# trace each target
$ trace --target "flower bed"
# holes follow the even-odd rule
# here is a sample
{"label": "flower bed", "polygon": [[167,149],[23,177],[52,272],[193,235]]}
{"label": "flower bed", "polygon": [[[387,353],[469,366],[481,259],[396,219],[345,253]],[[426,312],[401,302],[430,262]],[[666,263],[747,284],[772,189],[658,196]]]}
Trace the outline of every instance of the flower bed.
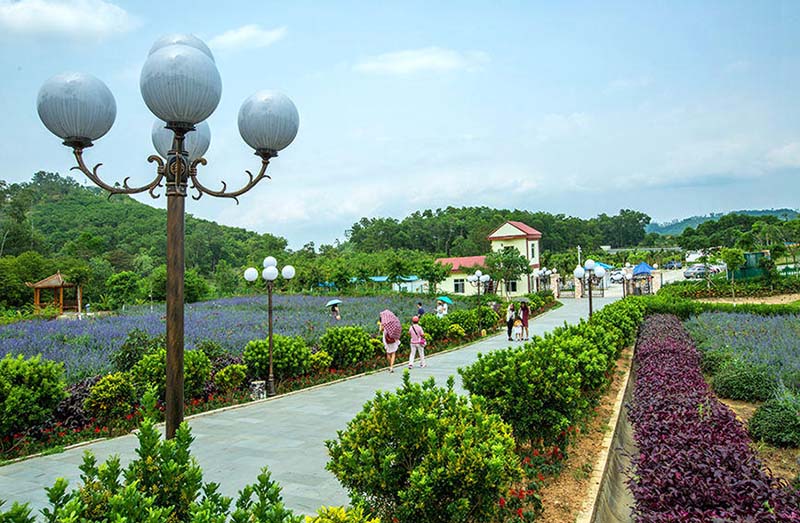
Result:
{"label": "flower bed", "polygon": [[635,500],[634,515],[641,521],[655,522],[678,521],[800,521],[800,497],[765,470],[750,446],[750,438],[731,410],[720,403],[710,391],[700,369],[700,356],[687,332],[675,316],[653,315],[647,318],[640,331],[636,354],[637,372],[633,401],[628,410],[640,454],[632,459],[634,469],[629,484]]}

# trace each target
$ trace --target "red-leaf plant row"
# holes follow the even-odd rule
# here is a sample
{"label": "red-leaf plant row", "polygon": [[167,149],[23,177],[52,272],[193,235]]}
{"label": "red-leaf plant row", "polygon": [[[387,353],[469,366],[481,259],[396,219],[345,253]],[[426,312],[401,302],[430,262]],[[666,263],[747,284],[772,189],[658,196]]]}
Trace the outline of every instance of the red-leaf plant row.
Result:
{"label": "red-leaf plant row", "polygon": [[800,496],[766,470],[749,445],[749,436],[732,411],[718,401],[705,382],[699,366],[700,356],[688,334],[677,317],[670,315],[650,315],[640,329],[636,350],[636,377],[633,402],[628,407],[639,454],[634,456],[629,485],[635,501],[634,516],[638,522],[783,522],[800,521]]}

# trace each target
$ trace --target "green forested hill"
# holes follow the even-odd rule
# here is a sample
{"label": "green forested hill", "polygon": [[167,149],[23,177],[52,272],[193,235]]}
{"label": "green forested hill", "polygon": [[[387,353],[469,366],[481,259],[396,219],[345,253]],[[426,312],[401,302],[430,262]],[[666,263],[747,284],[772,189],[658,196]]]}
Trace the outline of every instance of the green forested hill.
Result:
{"label": "green forested hill", "polygon": [[798,212],[792,209],[781,209],[755,210],[747,210],[733,211],[729,213],[712,213],[708,215],[691,217],[662,223],[651,223],[646,226],[646,231],[663,235],[677,236],[683,233],[689,227],[695,228],[702,223],[709,221],[717,221],[722,217],[726,215],[735,214],[753,216],[774,216],[783,220],[795,220],[798,216]]}

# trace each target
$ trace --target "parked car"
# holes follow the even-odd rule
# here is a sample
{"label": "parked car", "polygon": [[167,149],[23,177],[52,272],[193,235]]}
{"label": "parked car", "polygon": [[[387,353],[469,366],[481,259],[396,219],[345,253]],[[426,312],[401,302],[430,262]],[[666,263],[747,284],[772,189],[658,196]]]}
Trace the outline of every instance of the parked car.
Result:
{"label": "parked car", "polygon": [[697,279],[705,278],[709,274],[709,270],[703,265],[695,265],[688,268],[683,274],[686,279],[699,278]]}
{"label": "parked car", "polygon": [[610,273],[609,278],[612,284],[613,283],[622,283],[624,280],[624,273],[620,270],[615,270]]}
{"label": "parked car", "polygon": [[671,261],[666,262],[664,265],[664,269],[669,270],[681,269],[682,265],[680,261],[671,260]]}

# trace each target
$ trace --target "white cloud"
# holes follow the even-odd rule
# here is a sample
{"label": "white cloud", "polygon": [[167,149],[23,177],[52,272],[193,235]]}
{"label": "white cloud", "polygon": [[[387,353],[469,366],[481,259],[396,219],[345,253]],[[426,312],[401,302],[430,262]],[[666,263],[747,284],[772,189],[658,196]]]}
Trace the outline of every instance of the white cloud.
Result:
{"label": "white cloud", "polygon": [[774,168],[795,168],[800,167],[800,142],[792,142],[779,147],[775,148],[767,152],[766,157],[768,166]]}
{"label": "white cloud", "polygon": [[16,1],[0,0],[0,31],[19,36],[65,36],[76,39],[104,39],[120,33],[130,31],[138,25],[138,21],[123,9],[113,3],[102,0],[22,0]]}
{"label": "white cloud", "polygon": [[227,31],[214,37],[209,41],[209,45],[216,50],[221,51],[227,51],[243,49],[253,49],[267,47],[284,38],[287,33],[287,27],[281,27],[269,30],[266,30],[255,24],[251,24]]}
{"label": "white cloud", "polygon": [[450,71],[478,71],[489,61],[489,54],[482,52],[462,52],[436,47],[428,47],[420,49],[407,50],[382,54],[369,58],[355,65],[354,69],[359,72],[396,75],[403,75],[429,71],[439,72]]}

